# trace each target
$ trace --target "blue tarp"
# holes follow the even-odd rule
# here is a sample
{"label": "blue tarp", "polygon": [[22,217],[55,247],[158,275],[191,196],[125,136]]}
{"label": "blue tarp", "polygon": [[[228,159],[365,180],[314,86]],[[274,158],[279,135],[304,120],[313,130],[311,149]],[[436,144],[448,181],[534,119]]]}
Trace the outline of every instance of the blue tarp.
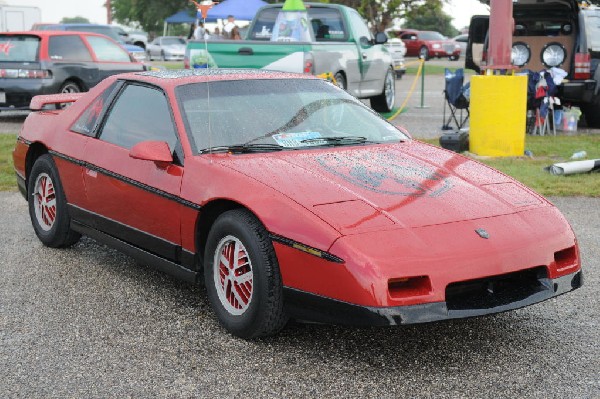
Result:
{"label": "blue tarp", "polygon": [[185,10],[182,10],[172,15],[165,19],[165,22],[169,24],[184,23],[195,23],[196,21],[196,17],[192,15],[191,17],[189,11]]}
{"label": "blue tarp", "polygon": [[[206,20],[212,22],[218,19],[226,19],[229,15],[233,15],[236,20],[245,20],[249,21],[253,19],[259,9],[268,4],[264,1],[260,0],[225,0],[220,3],[208,11],[208,15]],[[202,19],[201,13],[199,11],[197,18]]]}

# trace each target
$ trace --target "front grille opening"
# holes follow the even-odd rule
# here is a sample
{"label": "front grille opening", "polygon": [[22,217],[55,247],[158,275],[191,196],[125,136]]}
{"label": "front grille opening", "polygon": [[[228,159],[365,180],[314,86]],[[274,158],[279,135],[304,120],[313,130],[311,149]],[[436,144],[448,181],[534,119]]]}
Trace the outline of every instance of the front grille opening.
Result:
{"label": "front grille opening", "polygon": [[554,258],[557,270],[559,271],[571,267],[577,263],[577,252],[575,246],[571,247],[554,253]]}
{"label": "front grille opening", "polygon": [[388,282],[388,290],[391,297],[395,299],[426,295],[431,294],[431,283],[428,276],[416,276],[418,277],[413,277],[390,279]]}
{"label": "front grille opening", "polygon": [[542,266],[525,270],[501,275],[466,281],[453,283],[449,284],[446,289],[446,301],[448,310],[490,309],[523,300],[535,294],[548,289],[543,283],[548,276],[546,267]]}

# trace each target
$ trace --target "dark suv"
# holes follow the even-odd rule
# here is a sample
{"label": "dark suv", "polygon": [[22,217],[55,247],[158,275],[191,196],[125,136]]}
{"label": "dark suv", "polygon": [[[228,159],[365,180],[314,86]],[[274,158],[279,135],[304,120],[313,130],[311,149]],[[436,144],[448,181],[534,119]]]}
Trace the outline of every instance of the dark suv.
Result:
{"label": "dark suv", "polygon": [[[580,8],[576,0],[520,0],[513,4],[513,16],[515,24],[512,40],[512,63],[520,69],[527,69],[537,72],[554,67],[561,68],[567,72],[566,80],[559,86],[559,96],[564,103],[570,103],[581,106],[589,126],[600,127],[600,67],[600,9],[592,8]],[[466,67],[479,72],[486,65],[489,22],[489,16],[475,16],[471,21],[466,57]]]}
{"label": "dark suv", "polygon": [[144,64],[135,61],[120,45],[106,36],[92,33],[43,31],[20,32],[0,33],[0,109],[28,109],[31,99],[35,95],[86,91],[108,76],[124,72],[144,71]]}

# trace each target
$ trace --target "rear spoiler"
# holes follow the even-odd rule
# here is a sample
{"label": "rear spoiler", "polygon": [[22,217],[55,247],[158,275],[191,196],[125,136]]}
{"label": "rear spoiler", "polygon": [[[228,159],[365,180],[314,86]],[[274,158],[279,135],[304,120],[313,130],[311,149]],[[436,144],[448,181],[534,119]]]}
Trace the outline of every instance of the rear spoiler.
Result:
{"label": "rear spoiler", "polygon": [[34,111],[38,111],[43,109],[47,105],[55,104],[72,103],[76,101],[86,93],[62,93],[64,94],[42,95],[34,96],[30,103],[30,109]]}

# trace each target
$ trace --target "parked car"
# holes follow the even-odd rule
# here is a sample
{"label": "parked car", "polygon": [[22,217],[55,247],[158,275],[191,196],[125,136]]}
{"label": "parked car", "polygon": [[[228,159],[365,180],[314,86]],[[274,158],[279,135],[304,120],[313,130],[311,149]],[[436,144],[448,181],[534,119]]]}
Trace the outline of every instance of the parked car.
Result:
{"label": "parked car", "polygon": [[397,34],[405,44],[407,49],[406,56],[417,56],[426,60],[435,57],[440,58],[447,57],[451,60],[459,60],[461,52],[460,45],[452,40],[448,39],[438,32],[432,31],[402,30]]}
{"label": "parked car", "polygon": [[146,51],[148,60],[152,60],[157,58],[164,61],[166,60],[171,61],[183,61],[187,42],[182,38],[174,36],[161,36],[154,39],[148,46]]}
{"label": "parked car", "polygon": [[405,61],[404,56],[406,52],[406,47],[402,41],[402,40],[395,38],[391,38],[384,45],[392,56],[396,78],[402,78],[406,71]]}
{"label": "parked car", "polygon": [[143,31],[129,31],[128,33],[130,38],[131,38],[133,44],[144,49],[146,49],[148,44],[148,33],[147,33]]}
{"label": "parked car", "polygon": [[466,51],[468,39],[468,34],[462,34],[455,36],[452,40],[459,44],[461,50],[461,54],[466,54]]}
{"label": "parked car", "polygon": [[551,203],[508,176],[461,155],[415,141],[346,92],[328,82],[309,75],[253,70],[204,69],[134,73],[110,77],[87,94],[34,97],[32,109],[69,101],[74,104],[62,111],[29,114],[19,135],[13,155],[19,189],[27,200],[33,229],[42,243],[52,248],[73,245],[83,233],[127,253],[144,263],[193,282],[203,281],[212,308],[221,324],[230,332],[245,339],[277,333],[289,319],[357,325],[400,325],[497,313],[530,305],[579,288],[583,282],[577,241],[567,221]]}
{"label": "parked car", "polygon": [[74,23],[72,24],[40,24],[35,30],[75,31],[99,33],[107,36],[116,41],[130,54],[138,61],[142,62],[146,60],[146,54],[144,49],[135,45],[131,44],[132,41],[124,30],[118,26],[97,24]]}
{"label": "parked car", "polygon": [[[512,63],[520,70],[525,69],[537,72],[555,67],[563,69],[567,74],[566,78],[559,86],[558,94],[563,104],[568,103],[581,106],[589,127],[600,127],[600,57],[600,8],[581,8],[576,0],[519,1],[513,4],[513,15],[515,27],[512,39]],[[476,16],[471,19],[468,47],[466,55],[465,66],[479,73],[487,64],[489,16]]]}
{"label": "parked car", "polygon": [[88,90],[108,76],[119,73],[144,70],[144,65],[134,61],[120,45],[108,37],[98,34],[77,32],[35,31],[0,33],[0,108],[27,109],[33,96],[54,93],[74,93]]}

